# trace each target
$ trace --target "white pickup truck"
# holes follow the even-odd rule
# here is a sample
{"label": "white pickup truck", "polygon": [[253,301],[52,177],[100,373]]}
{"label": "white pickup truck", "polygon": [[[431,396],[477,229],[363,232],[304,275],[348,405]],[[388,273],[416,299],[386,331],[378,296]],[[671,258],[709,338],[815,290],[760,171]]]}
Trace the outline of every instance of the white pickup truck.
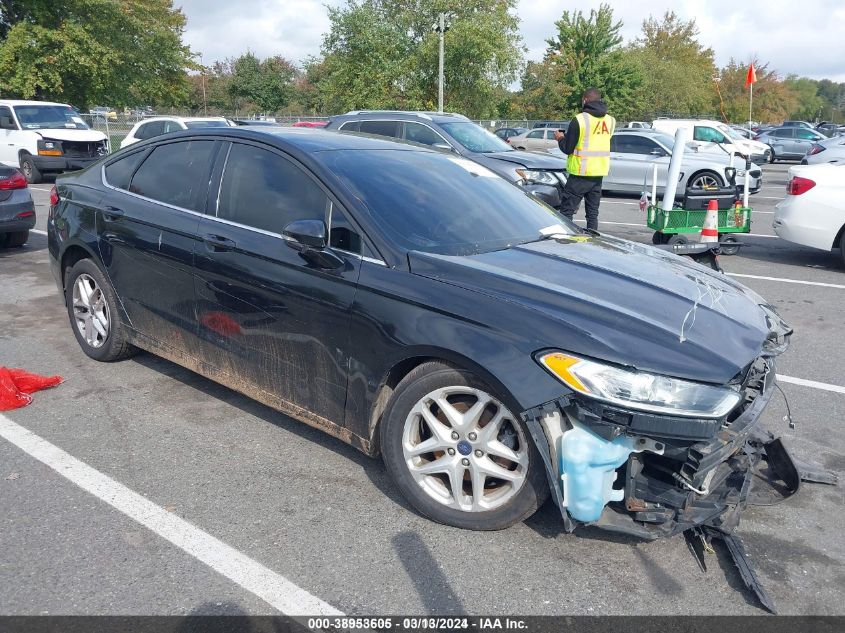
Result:
{"label": "white pickup truck", "polygon": [[0,100],[0,163],[20,168],[29,183],[39,183],[45,174],[82,169],[108,153],[108,141],[103,133],[91,129],[70,105],[50,102],[11,100]]}

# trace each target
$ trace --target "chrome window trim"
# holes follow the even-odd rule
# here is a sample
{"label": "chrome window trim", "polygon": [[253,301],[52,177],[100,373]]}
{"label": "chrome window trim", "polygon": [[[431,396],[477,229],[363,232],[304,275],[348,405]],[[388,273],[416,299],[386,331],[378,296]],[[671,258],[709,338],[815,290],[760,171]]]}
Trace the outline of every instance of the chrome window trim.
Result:
{"label": "chrome window trim", "polygon": [[[107,165],[103,164],[101,168],[101,182],[106,188],[135,198],[198,217],[207,219],[271,237],[279,238],[286,242],[296,242],[293,239],[280,233],[276,233],[221,218],[170,204],[113,186],[106,179],[105,170]],[[366,262],[388,267],[385,261],[341,249],[329,247],[334,251],[338,251],[348,255],[354,256]],[[329,201],[333,208],[333,202],[330,197]],[[222,175],[220,181],[222,186]],[[228,161],[228,151],[226,159]]]}

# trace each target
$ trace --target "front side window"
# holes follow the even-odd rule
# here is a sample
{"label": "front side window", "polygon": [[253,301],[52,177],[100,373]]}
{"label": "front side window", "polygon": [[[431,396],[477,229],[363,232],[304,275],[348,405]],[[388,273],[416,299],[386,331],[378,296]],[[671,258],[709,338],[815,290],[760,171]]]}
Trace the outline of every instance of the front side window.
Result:
{"label": "front side window", "polygon": [[517,244],[540,239],[542,229],[554,226],[559,233],[575,234],[580,231],[575,225],[559,216],[550,208],[477,163],[456,156],[426,151],[380,150],[341,150],[325,153],[320,159],[364,206],[362,210],[385,239],[408,251],[416,250],[447,255],[468,255],[502,249]]}
{"label": "front side window", "polygon": [[169,120],[164,122],[164,128],[163,132],[166,133],[180,131],[184,128],[175,120]]}
{"label": "front side window", "polygon": [[694,131],[694,140],[699,141],[708,142],[723,143],[727,141],[724,135],[717,130],[709,127],[701,126],[695,126]]}
{"label": "front side window", "polygon": [[313,219],[325,220],[328,200],[326,194],[308,174],[290,161],[277,154],[255,146],[236,143],[231,146],[221,184],[217,216],[244,225],[274,233],[281,234],[286,225],[296,220]]}
{"label": "front side window", "polygon": [[0,106],[0,129],[7,129],[16,130],[17,126],[14,121],[10,107]]}
{"label": "front side window", "polygon": [[442,144],[446,141],[430,128],[422,124],[413,122],[406,122],[404,136],[406,140],[426,145]]}
{"label": "front side window", "polygon": [[208,185],[211,157],[215,142],[206,140],[177,142],[159,146],[154,149],[139,168],[132,179],[129,191],[168,204],[195,211],[201,211],[203,206]]}
{"label": "front side window", "polygon": [[23,105],[13,107],[22,129],[89,129],[88,125],[81,118],[70,106],[56,105]]}
{"label": "front side window", "polygon": [[543,138],[544,132],[543,130],[536,130],[531,132],[530,132],[526,138],[539,139]]}

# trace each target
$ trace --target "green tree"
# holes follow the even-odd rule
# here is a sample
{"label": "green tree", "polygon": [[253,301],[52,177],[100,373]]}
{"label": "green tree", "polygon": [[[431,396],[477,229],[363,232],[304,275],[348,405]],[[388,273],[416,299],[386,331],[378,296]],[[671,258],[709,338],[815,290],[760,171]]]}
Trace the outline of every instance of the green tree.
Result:
{"label": "green tree", "polygon": [[645,114],[651,116],[666,114],[679,116],[700,115],[714,111],[717,95],[713,81],[716,74],[713,49],[701,45],[697,39],[699,32],[694,19],[687,22],[683,21],[673,12],[667,11],[660,22],[651,16],[643,22],[641,35],[625,52],[638,66],[642,77],[641,98]]}
{"label": "green tree", "polygon": [[319,109],[327,113],[364,108],[433,109],[437,106],[438,34],[434,29],[439,12],[447,13],[449,30],[445,33],[444,76],[444,107],[475,117],[495,116],[498,96],[517,77],[522,61],[522,49],[518,34],[518,20],[511,11],[517,7],[514,0],[348,0],[345,5],[328,8],[332,28],[324,37],[320,64],[311,63],[309,67],[319,69],[320,81],[316,86]]}
{"label": "green tree", "polygon": [[94,104],[118,106],[147,104],[162,105],[178,104],[187,97],[189,86],[185,69],[197,68],[190,51],[181,41],[186,17],[167,0],[64,0],[60,2],[48,0],[3,0],[0,5],[0,90],[7,96],[65,101],[84,107]]}
{"label": "green tree", "polygon": [[611,7],[604,3],[587,17],[580,11],[564,11],[561,19],[556,22],[557,35],[547,40],[548,48],[541,64],[531,66],[523,79],[523,98],[526,110],[552,118],[568,117],[580,110],[582,93],[590,86],[601,90],[613,116],[624,119],[642,108],[640,90],[642,80],[639,67],[623,53],[620,31],[622,23],[614,21]]}
{"label": "green tree", "polygon": [[726,67],[719,71],[719,83],[724,103],[724,109],[728,120],[734,122],[747,122],[749,117],[749,90],[744,86],[749,64],[754,63],[757,80],[753,88],[753,103],[752,120],[768,123],[782,122],[797,107],[797,100],[794,95],[780,79],[775,71],[769,69],[769,65],[753,58],[745,62],[738,62],[732,58]]}
{"label": "green tree", "polygon": [[795,75],[789,75],[784,81],[785,85],[792,93],[797,103],[795,109],[788,115],[792,118],[809,121],[813,121],[821,116],[825,103],[824,99],[818,94],[818,82],[815,80]]}

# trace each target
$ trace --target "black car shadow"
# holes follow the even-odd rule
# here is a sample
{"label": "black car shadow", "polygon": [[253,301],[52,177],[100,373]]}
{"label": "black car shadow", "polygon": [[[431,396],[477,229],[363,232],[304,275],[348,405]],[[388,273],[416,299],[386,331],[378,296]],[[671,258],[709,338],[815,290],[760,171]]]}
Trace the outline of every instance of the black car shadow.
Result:
{"label": "black car shadow", "polygon": [[10,248],[5,246],[5,236],[0,234],[0,259],[11,258],[30,252],[36,252],[45,250],[48,246],[47,236],[30,231],[29,238],[26,244],[20,247],[12,247]]}

